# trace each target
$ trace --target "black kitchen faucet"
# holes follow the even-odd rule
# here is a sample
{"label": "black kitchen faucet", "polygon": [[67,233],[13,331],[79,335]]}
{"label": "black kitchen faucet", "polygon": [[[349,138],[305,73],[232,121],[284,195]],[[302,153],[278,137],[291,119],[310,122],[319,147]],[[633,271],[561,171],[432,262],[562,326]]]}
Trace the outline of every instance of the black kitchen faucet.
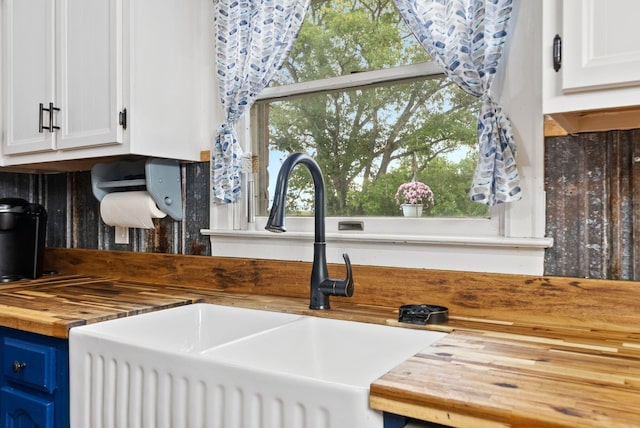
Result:
{"label": "black kitchen faucet", "polygon": [[285,223],[286,197],[289,176],[293,168],[299,163],[305,165],[310,172],[313,179],[315,196],[314,208],[315,214],[315,231],[314,254],[310,288],[310,309],[330,309],[329,296],[341,296],[352,297],[354,289],[350,260],[348,254],[344,253],[343,257],[346,265],[346,279],[334,279],[328,277],[326,257],[325,228],[325,185],[321,170],[315,160],[303,153],[294,153],[287,158],[280,169],[277,179],[274,199],[265,229],[274,232],[286,232]]}

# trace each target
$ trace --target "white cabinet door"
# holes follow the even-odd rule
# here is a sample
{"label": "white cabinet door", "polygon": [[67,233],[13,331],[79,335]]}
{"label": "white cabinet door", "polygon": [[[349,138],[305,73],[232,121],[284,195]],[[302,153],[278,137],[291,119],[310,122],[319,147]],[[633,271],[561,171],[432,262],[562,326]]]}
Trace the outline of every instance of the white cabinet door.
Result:
{"label": "white cabinet door", "polygon": [[56,107],[61,108],[58,117],[58,136],[56,148],[61,149],[69,149],[115,143],[118,139],[118,102],[121,102],[116,56],[117,32],[116,0],[57,0],[56,59]]}
{"label": "white cabinet door", "polygon": [[[4,74],[4,121],[6,130],[3,152],[7,154],[20,154],[118,143],[119,119],[118,103],[122,102],[118,65],[116,54],[118,36],[116,0],[3,0]],[[49,112],[50,104],[58,110]],[[42,103],[44,111],[38,109]],[[53,125],[58,129],[48,129]]]}
{"label": "white cabinet door", "polygon": [[640,14],[640,2],[636,0],[563,0],[562,57],[562,87],[564,92],[568,92],[620,87],[640,84],[640,38],[638,34],[638,18]]}
{"label": "white cabinet door", "polygon": [[[216,101],[213,68],[213,2],[200,0],[0,0],[3,63],[2,126],[9,129],[10,139],[5,136],[0,165],[7,166],[37,164],[44,169],[58,162],[69,162],[70,168],[86,167],[85,159],[125,155],[152,156],[197,161],[208,147],[219,122],[212,119]],[[38,133],[38,107],[41,102],[47,109],[54,102],[53,122],[57,128],[54,133]],[[120,123],[120,113],[126,108],[127,114],[126,130]],[[43,124],[48,127],[49,115],[45,111]]]}
{"label": "white cabinet door", "polygon": [[40,102],[47,108],[54,95],[54,17],[53,2],[49,0],[5,0],[1,3],[3,8],[2,21],[4,59],[3,64],[3,111],[5,128],[4,139],[4,154],[53,150],[54,134],[45,130],[39,131],[39,119],[42,118],[44,127],[49,125],[49,118],[47,112],[39,112]]}

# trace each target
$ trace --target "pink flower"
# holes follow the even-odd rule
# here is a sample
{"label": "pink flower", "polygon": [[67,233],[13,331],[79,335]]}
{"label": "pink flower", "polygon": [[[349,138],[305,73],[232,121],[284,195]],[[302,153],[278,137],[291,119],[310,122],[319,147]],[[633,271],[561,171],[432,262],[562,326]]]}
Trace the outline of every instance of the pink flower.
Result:
{"label": "pink flower", "polygon": [[434,196],[432,191],[429,186],[422,182],[412,181],[413,182],[404,183],[400,185],[395,195],[395,200],[398,205],[407,204],[422,204],[427,208],[434,205]]}

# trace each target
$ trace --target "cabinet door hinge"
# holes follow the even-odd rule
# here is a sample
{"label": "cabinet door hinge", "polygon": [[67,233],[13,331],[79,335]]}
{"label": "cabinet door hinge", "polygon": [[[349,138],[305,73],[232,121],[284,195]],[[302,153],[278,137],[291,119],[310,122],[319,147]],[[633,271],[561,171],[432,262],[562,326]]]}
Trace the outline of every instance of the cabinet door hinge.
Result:
{"label": "cabinet door hinge", "polygon": [[555,71],[557,72],[561,69],[562,51],[562,43],[561,38],[557,33],[553,40],[553,66]]}
{"label": "cabinet door hinge", "polygon": [[125,107],[119,114],[119,123],[126,131],[127,125],[127,111]]}

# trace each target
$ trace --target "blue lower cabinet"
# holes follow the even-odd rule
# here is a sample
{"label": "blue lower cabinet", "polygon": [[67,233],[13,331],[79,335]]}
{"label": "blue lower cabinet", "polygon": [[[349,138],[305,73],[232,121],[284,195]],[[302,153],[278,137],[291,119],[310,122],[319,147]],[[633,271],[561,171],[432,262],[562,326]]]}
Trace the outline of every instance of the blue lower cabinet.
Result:
{"label": "blue lower cabinet", "polygon": [[407,417],[390,413],[384,412],[383,414],[384,428],[404,428],[409,421]]}
{"label": "blue lower cabinet", "polygon": [[68,340],[61,339],[0,327],[0,394],[0,428],[69,428],[69,395]]}
{"label": "blue lower cabinet", "polygon": [[5,387],[0,391],[1,409],[3,426],[7,428],[55,428],[55,421],[54,402],[50,399],[46,399],[9,387]]}
{"label": "blue lower cabinet", "polygon": [[412,426],[418,426],[427,428],[450,428],[446,425],[443,425],[436,423],[421,421],[404,416],[386,412],[383,412],[384,422],[383,424],[384,428],[405,428],[409,423],[413,422]]}

